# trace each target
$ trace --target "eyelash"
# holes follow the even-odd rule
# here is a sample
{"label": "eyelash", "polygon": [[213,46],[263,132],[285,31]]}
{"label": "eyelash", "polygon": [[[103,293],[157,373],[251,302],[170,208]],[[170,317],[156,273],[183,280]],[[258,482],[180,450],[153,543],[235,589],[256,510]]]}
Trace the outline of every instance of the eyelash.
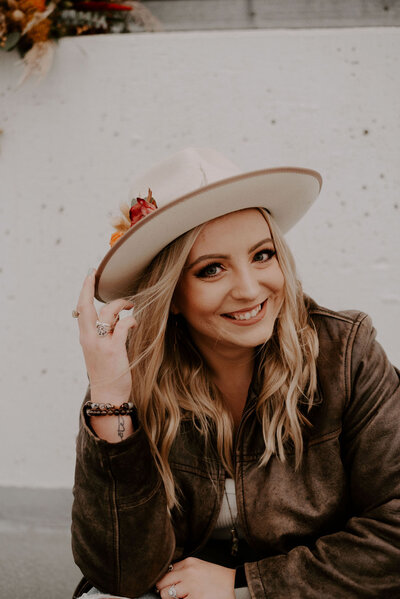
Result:
{"label": "eyelash", "polygon": [[[216,262],[211,262],[205,266],[199,271],[194,275],[198,278],[210,279],[217,277],[220,273],[215,274],[213,275],[209,275],[205,274],[206,270],[210,268],[215,266],[217,267],[221,267],[221,264]],[[262,263],[268,262],[270,260],[274,257],[276,253],[276,249],[264,249],[255,253],[253,259],[260,254],[267,254],[268,258],[265,260],[255,261]]]}

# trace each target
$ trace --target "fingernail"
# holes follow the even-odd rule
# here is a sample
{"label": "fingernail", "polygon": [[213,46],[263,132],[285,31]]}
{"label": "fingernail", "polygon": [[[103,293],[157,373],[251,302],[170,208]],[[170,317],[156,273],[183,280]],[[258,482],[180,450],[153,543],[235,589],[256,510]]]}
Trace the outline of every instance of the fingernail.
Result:
{"label": "fingernail", "polygon": [[94,267],[90,267],[87,274],[89,276],[94,273],[95,269]]}

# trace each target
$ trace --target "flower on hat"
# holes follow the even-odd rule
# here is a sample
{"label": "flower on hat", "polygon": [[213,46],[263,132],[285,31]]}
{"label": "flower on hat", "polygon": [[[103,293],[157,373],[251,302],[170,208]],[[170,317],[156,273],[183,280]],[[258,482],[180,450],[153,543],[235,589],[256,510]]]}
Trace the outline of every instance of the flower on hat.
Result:
{"label": "flower on hat", "polygon": [[131,203],[131,207],[129,208],[125,205],[120,207],[123,214],[123,218],[119,218],[114,224],[117,231],[112,234],[110,241],[111,248],[119,238],[120,238],[125,234],[127,230],[153,211],[158,207],[154,198],[153,198],[151,189],[149,188],[147,197],[146,199],[138,197],[133,199]]}
{"label": "flower on hat", "polygon": [[118,239],[124,235],[124,232],[118,231],[111,235],[110,242],[110,247],[111,247],[115,244]]}
{"label": "flower on hat", "polygon": [[157,204],[152,196],[152,192],[149,187],[148,195],[146,200],[139,197],[136,198],[136,204],[132,199],[131,207],[129,211],[131,226],[135,224],[145,216],[157,208]]}

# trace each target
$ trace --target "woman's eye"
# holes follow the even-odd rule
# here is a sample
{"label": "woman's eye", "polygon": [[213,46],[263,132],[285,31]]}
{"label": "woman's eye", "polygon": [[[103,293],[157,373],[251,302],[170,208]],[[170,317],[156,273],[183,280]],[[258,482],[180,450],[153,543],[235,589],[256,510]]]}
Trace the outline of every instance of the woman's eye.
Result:
{"label": "woman's eye", "polygon": [[221,266],[217,263],[213,263],[206,266],[195,275],[199,278],[210,278],[219,275],[222,270]]}
{"label": "woman's eye", "polygon": [[266,262],[272,258],[276,253],[277,252],[273,249],[267,249],[259,251],[255,254],[253,260],[257,262]]}

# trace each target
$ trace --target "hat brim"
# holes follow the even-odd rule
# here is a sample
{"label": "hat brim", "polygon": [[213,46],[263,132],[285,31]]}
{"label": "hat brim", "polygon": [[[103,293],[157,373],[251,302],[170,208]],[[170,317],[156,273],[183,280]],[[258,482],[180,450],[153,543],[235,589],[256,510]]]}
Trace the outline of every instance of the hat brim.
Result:
{"label": "hat brim", "polygon": [[95,287],[95,297],[102,302],[109,302],[115,299],[129,296],[136,278],[158,253],[173,240],[196,226],[231,212],[248,208],[263,207],[269,211],[283,233],[287,232],[306,212],[318,196],[322,185],[322,179],[319,173],[313,170],[293,167],[259,170],[224,179],[191,192],[150,213],[127,231],[113,246],[104,257],[97,269]]}

